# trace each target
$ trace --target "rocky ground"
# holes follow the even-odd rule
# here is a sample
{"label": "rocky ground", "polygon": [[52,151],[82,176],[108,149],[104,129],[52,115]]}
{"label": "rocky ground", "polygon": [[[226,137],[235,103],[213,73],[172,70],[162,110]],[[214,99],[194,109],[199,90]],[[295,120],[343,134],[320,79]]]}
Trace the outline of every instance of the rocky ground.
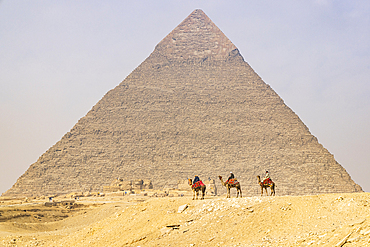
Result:
{"label": "rocky ground", "polygon": [[346,246],[370,246],[370,193],[352,193],[350,194],[327,194],[306,196],[247,197],[243,198],[207,197],[203,200],[191,200],[191,197],[168,197],[158,198],[143,196],[132,196],[89,198],[81,198],[72,205],[45,205],[45,200],[30,200],[26,201],[2,200],[0,204],[0,246],[160,246]]}

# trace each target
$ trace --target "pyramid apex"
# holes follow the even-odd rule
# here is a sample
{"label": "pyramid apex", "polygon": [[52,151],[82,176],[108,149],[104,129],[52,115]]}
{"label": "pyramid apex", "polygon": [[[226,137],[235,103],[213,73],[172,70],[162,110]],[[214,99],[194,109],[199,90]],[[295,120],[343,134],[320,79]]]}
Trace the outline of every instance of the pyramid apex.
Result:
{"label": "pyramid apex", "polygon": [[186,18],[171,32],[157,45],[153,53],[158,57],[163,57],[169,60],[208,60],[227,60],[231,57],[237,57],[243,60],[237,48],[224,34],[201,9],[196,9]]}
{"label": "pyramid apex", "polygon": [[194,14],[199,14],[206,15],[202,9],[195,9],[191,14],[191,15]]}

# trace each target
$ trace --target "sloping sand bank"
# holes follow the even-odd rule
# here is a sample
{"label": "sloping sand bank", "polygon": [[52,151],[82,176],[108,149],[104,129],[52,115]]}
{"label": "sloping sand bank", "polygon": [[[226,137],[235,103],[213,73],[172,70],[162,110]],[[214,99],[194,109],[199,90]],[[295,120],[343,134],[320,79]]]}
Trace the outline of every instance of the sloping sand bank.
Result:
{"label": "sloping sand bank", "polygon": [[[353,193],[351,194],[328,194],[312,196],[251,197],[227,199],[223,197],[208,197],[204,200],[193,201],[190,197],[172,197],[156,198],[144,197],[134,200],[130,198],[106,198],[95,201],[89,201],[83,198],[72,207],[59,206],[45,207],[42,203],[25,205],[21,204],[0,207],[0,246],[142,246],[304,246],[370,246],[370,193]],[[181,206],[186,207],[180,214],[178,210]],[[23,212],[27,216],[20,216]]]}

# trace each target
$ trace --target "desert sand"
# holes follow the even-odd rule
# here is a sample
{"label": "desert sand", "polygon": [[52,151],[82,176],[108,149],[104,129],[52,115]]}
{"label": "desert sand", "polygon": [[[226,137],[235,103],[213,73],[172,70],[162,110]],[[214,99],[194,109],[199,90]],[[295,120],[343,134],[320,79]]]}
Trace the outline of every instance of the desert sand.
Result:
{"label": "desert sand", "polygon": [[[171,246],[346,246],[370,246],[370,193],[349,193],[347,194],[325,194],[305,196],[246,197],[240,198],[220,196],[206,196],[204,200],[192,200],[191,196],[175,197],[154,197],[133,195],[108,197],[84,197],[63,204],[48,205],[47,199],[32,199],[12,200],[8,198],[0,198],[0,246],[7,246]],[[67,199],[55,197],[54,201],[62,201]]]}

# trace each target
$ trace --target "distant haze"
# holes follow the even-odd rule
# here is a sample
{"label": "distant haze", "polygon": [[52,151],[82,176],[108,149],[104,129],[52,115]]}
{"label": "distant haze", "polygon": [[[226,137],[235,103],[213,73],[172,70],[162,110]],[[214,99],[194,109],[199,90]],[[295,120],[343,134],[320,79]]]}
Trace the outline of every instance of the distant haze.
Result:
{"label": "distant haze", "polygon": [[329,150],[357,183],[366,191],[370,191],[369,171],[370,145],[370,2],[364,1],[316,1],[201,1],[131,1],[108,1],[104,2],[86,1],[0,1],[0,194],[9,189],[31,164],[43,153],[58,141],[109,90],[117,85],[153,51],[155,45],[196,8],[202,9],[236,46],[244,58],[252,67],[280,96],[285,102],[302,120],[323,146]]}

